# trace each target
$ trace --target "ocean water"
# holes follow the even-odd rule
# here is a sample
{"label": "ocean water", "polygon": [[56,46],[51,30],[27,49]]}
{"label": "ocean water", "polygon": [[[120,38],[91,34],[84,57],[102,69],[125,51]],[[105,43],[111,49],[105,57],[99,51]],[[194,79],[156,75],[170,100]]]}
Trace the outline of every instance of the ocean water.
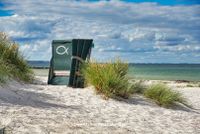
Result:
{"label": "ocean water", "polygon": [[183,80],[196,81],[200,81],[200,64],[136,64],[134,65],[130,65],[129,67],[128,76],[131,77],[138,79],[163,80]]}
{"label": "ocean water", "polygon": [[[200,64],[131,64],[129,65],[128,76],[131,78],[139,79],[160,80],[181,80],[196,81],[200,81]],[[49,66],[49,62],[47,61],[29,61],[28,63],[33,67],[47,67]],[[34,69],[34,71],[36,74],[37,75],[47,76],[48,74],[48,69]]]}

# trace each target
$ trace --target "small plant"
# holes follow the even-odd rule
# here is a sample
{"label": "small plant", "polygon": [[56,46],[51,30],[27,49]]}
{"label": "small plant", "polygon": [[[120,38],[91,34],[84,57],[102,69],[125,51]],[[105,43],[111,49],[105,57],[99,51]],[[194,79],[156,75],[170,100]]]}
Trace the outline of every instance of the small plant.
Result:
{"label": "small plant", "polygon": [[5,63],[5,61],[4,63],[2,59],[0,59],[0,84],[5,83],[9,76],[8,77],[9,72],[9,68],[8,67]]}
{"label": "small plant", "polygon": [[187,87],[193,87],[195,86],[191,84],[187,84]]}
{"label": "small plant", "polygon": [[140,81],[138,82],[134,82],[132,85],[132,91],[133,93],[142,94],[145,90],[147,87]]}
{"label": "small plant", "polygon": [[120,60],[116,60],[116,61],[103,64],[95,63],[97,62],[89,63],[85,64],[83,68],[82,69],[83,74],[87,82],[87,83],[92,84],[95,88],[97,92],[103,94],[105,98],[114,97],[120,97],[127,98],[131,95],[132,91],[132,87],[127,78],[126,75],[128,68],[128,64],[126,63],[121,62]]}
{"label": "small plant", "polygon": [[188,105],[184,97],[182,97],[181,93],[180,93],[176,91],[171,90],[169,87],[163,84],[155,84],[151,86],[146,90],[145,89],[144,96],[147,96],[145,97],[149,98],[153,100],[159,105],[165,107],[169,107],[173,106],[176,102],[181,103],[187,106],[188,106]]}
{"label": "small plant", "polygon": [[10,40],[4,33],[0,33],[0,83],[2,83],[6,81],[7,79],[12,78],[17,80],[21,80],[25,82],[31,82],[33,79],[33,74],[32,70],[31,70],[21,54],[18,50],[18,45]]}

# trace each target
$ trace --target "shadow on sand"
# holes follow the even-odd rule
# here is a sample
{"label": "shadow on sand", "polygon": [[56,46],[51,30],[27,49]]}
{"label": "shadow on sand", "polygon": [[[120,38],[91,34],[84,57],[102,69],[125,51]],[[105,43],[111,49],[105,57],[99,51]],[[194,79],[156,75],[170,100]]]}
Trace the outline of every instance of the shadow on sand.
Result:
{"label": "shadow on sand", "polygon": [[60,99],[56,97],[49,94],[43,93],[40,91],[44,88],[33,85],[25,84],[20,84],[15,82],[15,84],[13,84],[5,85],[4,87],[0,87],[0,104],[1,106],[10,105],[15,105],[28,106],[36,108],[68,108],[72,109],[77,110],[81,108],[81,106],[75,106],[71,105],[67,106],[63,104],[55,103],[54,103],[56,99],[57,103],[59,100]]}
{"label": "shadow on sand", "polygon": [[[149,99],[146,98],[140,95],[135,95],[129,98],[130,99],[116,98],[116,99],[122,103],[126,103],[136,105],[150,106],[153,107],[159,107],[159,106]],[[178,103],[172,107],[167,108],[169,109],[176,110],[180,111],[191,112],[195,113],[200,114],[200,109],[196,109],[192,107],[191,107],[181,104]]]}

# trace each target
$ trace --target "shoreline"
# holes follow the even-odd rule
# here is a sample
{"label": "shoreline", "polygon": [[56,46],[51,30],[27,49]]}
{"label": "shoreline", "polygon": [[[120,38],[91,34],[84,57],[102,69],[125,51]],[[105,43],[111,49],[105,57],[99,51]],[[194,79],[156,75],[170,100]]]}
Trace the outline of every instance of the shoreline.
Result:
{"label": "shoreline", "polygon": [[[200,80],[195,80],[197,81],[193,80],[189,80],[179,79],[173,80],[165,79],[167,80],[161,79],[146,79],[142,78],[144,79],[138,78],[136,77],[138,76],[134,77],[133,77],[128,74],[127,78],[128,77],[130,79],[132,79],[144,81],[152,80],[155,81],[153,80],[160,81],[174,81],[178,83],[178,82],[193,83],[200,83]],[[49,70],[47,69],[32,69],[34,72],[36,76],[44,76],[48,77]]]}

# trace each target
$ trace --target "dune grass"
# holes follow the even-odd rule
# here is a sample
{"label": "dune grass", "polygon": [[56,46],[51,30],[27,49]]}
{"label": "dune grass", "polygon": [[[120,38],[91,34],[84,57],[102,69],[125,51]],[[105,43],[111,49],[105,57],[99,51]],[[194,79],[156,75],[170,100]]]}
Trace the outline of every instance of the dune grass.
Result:
{"label": "dune grass", "polygon": [[87,82],[88,83],[94,86],[97,92],[97,93],[104,94],[102,95],[106,98],[110,98],[111,97],[113,98],[118,97],[127,98],[131,95],[132,91],[132,86],[129,82],[127,77],[126,76],[128,69],[128,65],[127,63],[123,63],[120,59],[117,60],[113,62],[108,62],[104,64],[100,64],[95,62],[90,63],[86,63],[82,69],[83,75]]}
{"label": "dune grass", "polygon": [[105,98],[116,98],[120,97],[124,98],[128,98],[133,94],[135,93],[140,94],[155,101],[156,104],[163,107],[170,107],[176,104],[177,103],[181,103],[185,105],[185,106],[189,106],[186,100],[182,95],[182,94],[169,88],[169,87],[164,84],[154,84],[150,86],[146,86],[143,82],[139,81],[140,82],[129,82],[128,78],[126,76],[128,68],[128,64],[123,62],[119,60],[116,60],[116,61],[103,64],[95,63],[97,62],[86,63],[82,68],[82,72],[87,83],[93,85],[98,93],[102,94]]}
{"label": "dune grass", "polygon": [[172,106],[178,102],[179,103],[181,103],[188,106],[186,99],[182,96],[182,94],[176,91],[171,90],[169,87],[163,84],[153,84],[155,85],[151,85],[148,89],[144,91],[144,96],[151,99],[156,102],[159,106],[167,107],[171,107]]}
{"label": "dune grass", "polygon": [[0,84],[2,84],[6,82],[6,81],[9,77],[9,76],[8,73],[9,75],[9,71],[10,69],[6,66],[5,62],[1,59],[0,60]]}
{"label": "dune grass", "polygon": [[136,81],[138,82],[133,82],[132,85],[132,93],[134,94],[135,93],[139,94],[143,94],[147,87],[147,85],[146,87],[142,81]]}
{"label": "dune grass", "polygon": [[195,87],[195,85],[189,84],[185,85],[188,87]]}
{"label": "dune grass", "polygon": [[3,83],[10,78],[17,80],[23,81],[26,82],[32,82],[33,78],[33,73],[24,59],[22,55],[18,50],[18,45],[9,39],[4,33],[0,33],[0,83]]}

